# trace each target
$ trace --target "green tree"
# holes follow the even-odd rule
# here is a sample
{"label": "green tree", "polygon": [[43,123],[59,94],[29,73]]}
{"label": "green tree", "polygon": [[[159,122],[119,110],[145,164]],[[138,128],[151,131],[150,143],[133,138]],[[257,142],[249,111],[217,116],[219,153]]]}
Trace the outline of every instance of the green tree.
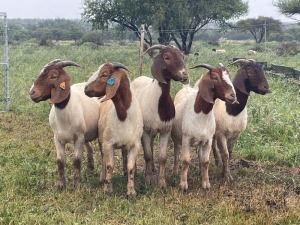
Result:
{"label": "green tree", "polygon": [[186,54],[190,52],[195,33],[199,31],[204,26],[210,22],[214,21],[224,25],[227,19],[237,18],[247,12],[248,8],[247,4],[241,0],[189,0],[185,1],[179,0],[146,0],[142,1],[138,0],[84,0],[84,11],[83,16],[85,20],[92,23],[94,28],[107,28],[114,23],[116,23],[134,31],[137,37],[141,38],[140,25],[144,23],[146,32],[145,41],[148,45],[152,45],[152,35],[150,28],[158,30],[158,39],[159,43],[166,44],[173,40],[180,49]]}
{"label": "green tree", "polygon": [[158,25],[166,24],[165,28],[169,26],[169,30],[174,30],[174,32],[170,32],[171,40],[175,41],[176,45],[186,54],[190,53],[195,34],[202,28],[206,25],[211,22],[215,22],[222,26],[226,25],[226,21],[230,19],[237,18],[247,12],[248,8],[248,5],[242,1],[238,0],[213,0],[209,1],[205,0],[190,0],[186,1],[178,0],[161,0],[162,3],[159,7],[158,15],[156,20],[155,21],[156,26],[160,28]]}
{"label": "green tree", "polygon": [[282,23],[278,20],[276,20],[270,17],[258,17],[257,19],[253,18],[245,19],[246,20],[241,20],[236,23],[236,27],[238,30],[245,31],[249,31],[254,38],[256,43],[261,43],[261,40],[262,42],[264,36],[267,35],[267,37],[272,33],[282,33]]}
{"label": "green tree", "polygon": [[300,0],[278,0],[274,2],[274,6],[276,6],[279,10],[282,13],[287,16],[293,16],[297,14],[300,14]]}
{"label": "green tree", "polygon": [[86,21],[91,22],[94,29],[106,29],[114,23],[119,24],[133,31],[138,38],[142,37],[141,36],[140,26],[144,23],[146,32],[144,39],[147,44],[151,46],[152,44],[152,37],[149,29],[152,22],[152,18],[154,13],[154,9],[153,4],[150,0],[143,1],[137,0],[120,0],[116,1],[112,0],[84,0],[84,11],[83,16]]}

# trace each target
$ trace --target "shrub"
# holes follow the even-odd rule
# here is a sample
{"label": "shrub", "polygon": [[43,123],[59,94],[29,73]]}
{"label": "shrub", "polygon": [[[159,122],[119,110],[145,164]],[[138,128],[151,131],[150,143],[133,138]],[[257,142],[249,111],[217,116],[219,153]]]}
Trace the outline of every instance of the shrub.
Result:
{"label": "shrub", "polygon": [[287,43],[282,43],[280,47],[277,49],[276,54],[279,56],[286,54],[289,55],[295,55],[299,53],[299,47],[297,43],[298,42],[285,42]]}
{"label": "shrub", "polygon": [[102,33],[99,31],[93,31],[87,34],[82,37],[82,44],[86,42],[91,42],[98,45],[103,45],[102,37]]}

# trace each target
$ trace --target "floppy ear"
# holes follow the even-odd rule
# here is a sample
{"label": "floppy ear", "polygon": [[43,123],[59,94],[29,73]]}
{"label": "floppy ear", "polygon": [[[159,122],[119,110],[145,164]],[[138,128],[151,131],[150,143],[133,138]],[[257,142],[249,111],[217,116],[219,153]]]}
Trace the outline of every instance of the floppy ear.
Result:
{"label": "floppy ear", "polygon": [[151,67],[151,71],[152,75],[157,81],[162,83],[167,84],[167,83],[162,74],[162,70],[166,69],[165,63],[163,59],[162,54],[160,54],[154,58],[153,63]]}
{"label": "floppy ear", "polygon": [[115,96],[116,93],[119,87],[121,79],[122,79],[122,71],[115,71],[111,77],[107,80],[106,85],[106,96],[100,101],[102,102],[106,101],[110,99]]}
{"label": "floppy ear", "polygon": [[214,104],[214,91],[213,93],[214,84],[212,80],[211,80],[209,76],[204,76],[199,84],[199,90],[200,94],[204,100],[210,103]]}
{"label": "floppy ear", "polygon": [[246,90],[246,85],[245,83],[248,78],[248,74],[247,76],[246,71],[245,69],[244,71],[237,74],[233,82],[233,84],[238,90],[247,95],[251,94]]}
{"label": "floppy ear", "polygon": [[60,103],[65,100],[68,96],[70,92],[70,78],[67,76],[60,76],[57,80],[54,85],[54,88],[52,88],[51,93],[51,103],[56,104],[56,103]]}

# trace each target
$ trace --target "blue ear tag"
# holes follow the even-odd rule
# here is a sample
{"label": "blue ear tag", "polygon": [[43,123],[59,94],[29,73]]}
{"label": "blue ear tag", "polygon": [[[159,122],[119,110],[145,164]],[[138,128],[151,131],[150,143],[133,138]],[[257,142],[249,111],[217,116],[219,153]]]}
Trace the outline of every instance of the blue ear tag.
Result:
{"label": "blue ear tag", "polygon": [[110,77],[107,81],[106,83],[111,86],[114,85],[115,81],[115,78],[114,77]]}

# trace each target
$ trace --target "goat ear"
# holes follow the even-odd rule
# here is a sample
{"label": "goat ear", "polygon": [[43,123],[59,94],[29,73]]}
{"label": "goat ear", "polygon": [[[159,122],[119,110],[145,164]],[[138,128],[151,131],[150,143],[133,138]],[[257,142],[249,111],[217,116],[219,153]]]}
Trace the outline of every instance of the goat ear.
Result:
{"label": "goat ear", "polygon": [[162,54],[160,54],[154,58],[153,63],[151,67],[151,71],[152,75],[157,81],[162,83],[167,84],[167,83],[162,74],[162,72],[165,68],[166,69],[165,63],[163,59]]}
{"label": "goat ear", "polygon": [[214,91],[213,93],[214,84],[212,80],[211,80],[209,76],[204,76],[199,84],[199,90],[200,94],[204,100],[210,103],[214,104]]}
{"label": "goat ear", "polygon": [[100,101],[102,102],[106,101],[110,99],[115,96],[116,93],[119,87],[122,76],[121,71],[117,71],[113,73],[113,77],[112,75],[107,81],[106,88],[106,96]]}
{"label": "goat ear", "polygon": [[57,79],[57,80],[54,85],[54,88],[52,88],[51,93],[51,103],[56,104],[56,103],[60,103],[65,100],[68,96],[70,92],[70,81],[69,77],[61,76]]}
{"label": "goat ear", "polygon": [[247,95],[251,94],[246,90],[246,85],[245,83],[248,78],[248,74],[247,76],[246,71],[241,72],[243,73],[238,73],[235,78],[233,82],[233,84],[238,90]]}

